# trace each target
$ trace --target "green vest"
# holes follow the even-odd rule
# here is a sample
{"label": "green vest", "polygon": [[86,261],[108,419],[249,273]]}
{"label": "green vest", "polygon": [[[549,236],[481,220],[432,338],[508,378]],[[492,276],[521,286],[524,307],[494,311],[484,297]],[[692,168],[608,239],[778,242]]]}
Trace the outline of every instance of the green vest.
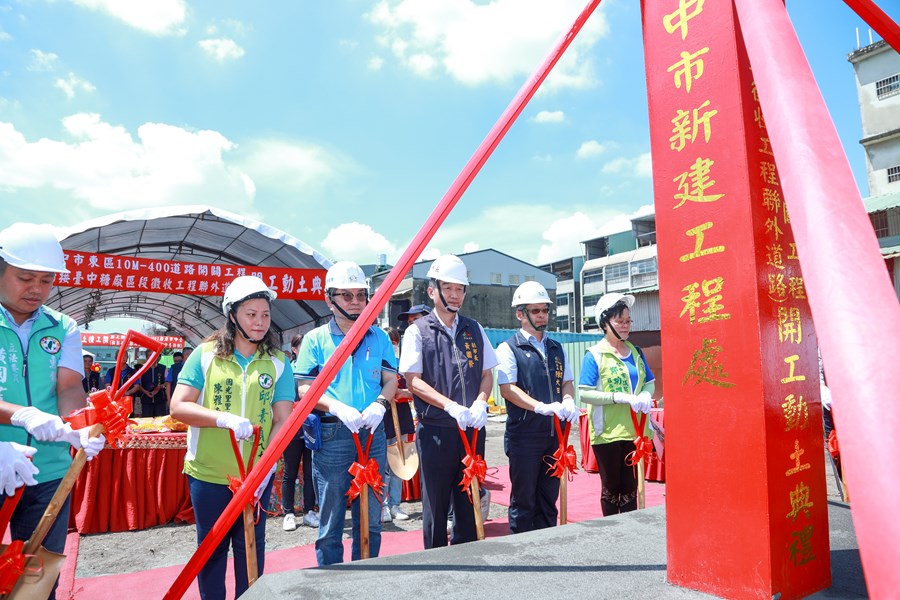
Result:
{"label": "green vest", "polygon": [[[203,406],[221,412],[229,412],[249,419],[252,424],[261,426],[261,440],[257,456],[261,456],[266,447],[272,424],[272,405],[275,383],[284,370],[285,355],[278,350],[273,357],[257,353],[244,370],[232,356],[227,359],[215,358],[213,341],[201,345],[195,352],[201,352],[201,362],[205,383],[197,402]],[[188,447],[185,461],[184,472],[194,478],[205,482],[228,485],[227,476],[239,477],[239,470],[231,443],[229,429],[210,427],[189,427],[187,439]],[[238,443],[246,466],[252,448],[252,439]]]}
{"label": "green vest", "polygon": [[[18,336],[0,310],[0,398],[12,404],[23,406],[33,406],[46,413],[58,415],[57,394],[57,373],[59,357],[68,326],[71,320],[68,316],[44,306],[32,327],[29,339],[26,370],[25,354]],[[8,425],[0,425],[0,440],[15,442],[37,448],[33,461],[40,471],[35,477],[39,483],[56,480],[64,476],[71,462],[70,445],[66,442],[37,442],[24,428]]]}
{"label": "green vest", "polygon": [[[594,357],[598,367],[598,391],[637,394],[642,390],[646,376],[646,371],[643,360],[634,345],[629,342],[625,342],[637,367],[638,379],[636,388],[632,390],[628,369],[622,360],[605,339],[588,349]],[[610,404],[608,405],[588,405],[589,428],[591,444],[600,444],[618,441],[633,441],[636,435],[629,404]],[[645,426],[644,435],[652,437],[648,416]]]}

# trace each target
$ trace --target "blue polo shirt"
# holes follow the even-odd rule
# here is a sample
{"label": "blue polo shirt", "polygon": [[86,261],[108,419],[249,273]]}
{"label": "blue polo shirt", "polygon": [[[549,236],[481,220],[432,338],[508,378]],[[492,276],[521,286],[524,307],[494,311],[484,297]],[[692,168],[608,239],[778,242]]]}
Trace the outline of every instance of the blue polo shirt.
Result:
{"label": "blue polo shirt", "polygon": [[[370,327],[366,332],[360,344],[348,358],[324,393],[327,397],[338,400],[361,411],[376,400],[382,389],[382,373],[386,371],[396,375],[397,369],[393,346],[387,334],[379,328]],[[305,335],[293,367],[295,377],[299,384],[309,384],[316,378],[345,336],[338,326],[335,320],[331,319],[328,323],[313,330]]]}

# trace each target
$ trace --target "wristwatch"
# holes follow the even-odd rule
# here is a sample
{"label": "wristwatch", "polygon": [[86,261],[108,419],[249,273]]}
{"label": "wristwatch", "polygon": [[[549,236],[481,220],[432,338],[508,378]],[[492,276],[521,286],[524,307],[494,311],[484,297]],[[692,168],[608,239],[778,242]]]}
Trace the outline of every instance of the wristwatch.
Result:
{"label": "wristwatch", "polygon": [[390,408],[390,401],[383,396],[379,395],[376,400],[376,402],[382,405],[385,409],[385,410],[389,410]]}

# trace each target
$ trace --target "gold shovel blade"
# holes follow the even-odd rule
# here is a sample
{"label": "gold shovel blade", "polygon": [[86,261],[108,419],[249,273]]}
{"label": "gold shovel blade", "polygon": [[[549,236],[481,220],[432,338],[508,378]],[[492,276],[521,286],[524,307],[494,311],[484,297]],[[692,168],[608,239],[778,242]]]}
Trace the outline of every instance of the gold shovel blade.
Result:
{"label": "gold shovel blade", "polygon": [[[13,590],[7,598],[11,600],[47,600],[61,570],[65,557],[64,555],[55,553],[40,547],[36,554],[40,561],[33,557],[26,565],[26,573],[21,576]],[[28,573],[40,566],[42,560],[43,565],[38,574]],[[6,545],[0,545],[0,553],[6,549]]]}
{"label": "gold shovel blade", "polygon": [[393,473],[402,480],[407,481],[411,480],[417,473],[419,466],[418,456],[416,446],[414,442],[407,442],[402,444],[403,450],[401,455],[400,445],[396,443],[388,445],[387,450],[387,454],[388,462]]}

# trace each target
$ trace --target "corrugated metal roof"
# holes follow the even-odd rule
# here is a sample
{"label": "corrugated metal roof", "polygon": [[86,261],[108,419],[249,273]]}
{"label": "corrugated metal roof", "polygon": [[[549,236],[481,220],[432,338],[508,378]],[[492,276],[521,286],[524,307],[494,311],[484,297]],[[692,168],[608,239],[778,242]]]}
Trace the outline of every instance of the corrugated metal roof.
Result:
{"label": "corrugated metal roof", "polygon": [[881,253],[885,259],[900,256],[900,245],[893,246],[881,248]]}
{"label": "corrugated metal roof", "polygon": [[659,285],[652,285],[654,286],[649,286],[631,290],[627,293],[634,294],[639,294],[651,292],[655,292],[659,290]]}
{"label": "corrugated metal roof", "polygon": [[864,205],[868,213],[900,207],[900,192],[893,193],[870,197],[864,199]]}

